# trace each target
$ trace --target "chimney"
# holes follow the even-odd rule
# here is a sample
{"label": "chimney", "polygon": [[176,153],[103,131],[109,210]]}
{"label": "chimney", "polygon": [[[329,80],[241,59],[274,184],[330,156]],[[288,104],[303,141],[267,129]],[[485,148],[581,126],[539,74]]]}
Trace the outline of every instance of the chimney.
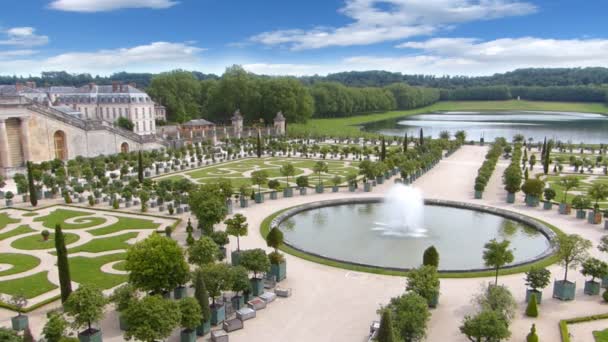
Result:
{"label": "chimney", "polygon": [[28,81],[27,83],[26,81],[26,86],[32,89],[36,89],[36,83],[32,81]]}
{"label": "chimney", "polygon": [[17,82],[15,86],[16,88],[16,92],[19,93],[23,90],[23,84],[19,82]]}
{"label": "chimney", "polygon": [[117,92],[119,88],[119,83],[117,81],[113,81],[112,84],[112,92]]}

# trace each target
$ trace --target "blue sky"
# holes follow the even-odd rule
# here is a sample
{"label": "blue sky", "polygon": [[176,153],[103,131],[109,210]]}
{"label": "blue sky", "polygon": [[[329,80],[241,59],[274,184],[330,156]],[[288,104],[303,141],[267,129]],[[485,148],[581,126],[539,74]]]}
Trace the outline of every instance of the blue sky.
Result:
{"label": "blue sky", "polygon": [[310,0],[304,1],[196,0],[11,0],[3,2],[3,10],[0,14],[0,74],[35,75],[42,71],[57,70],[105,75],[118,71],[157,72],[179,68],[219,74],[229,65],[238,64],[255,73],[300,75],[328,73],[351,70],[379,70],[438,75],[485,75],[526,67],[561,67],[608,66],[608,40],[604,16],[608,11],[608,0],[386,0]]}

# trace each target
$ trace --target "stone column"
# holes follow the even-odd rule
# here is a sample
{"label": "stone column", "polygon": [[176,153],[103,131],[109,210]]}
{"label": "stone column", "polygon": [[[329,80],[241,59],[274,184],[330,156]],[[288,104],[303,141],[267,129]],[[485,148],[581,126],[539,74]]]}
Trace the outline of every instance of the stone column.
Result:
{"label": "stone column", "polygon": [[9,160],[8,139],[7,135],[5,119],[0,119],[0,164],[2,164],[2,167],[6,168],[10,166],[9,164]]}
{"label": "stone column", "polygon": [[21,139],[23,155],[23,158],[26,162],[30,160],[31,156],[30,152],[29,139],[29,124],[30,118],[28,117],[25,117],[21,118],[21,127],[20,125],[21,133]]}

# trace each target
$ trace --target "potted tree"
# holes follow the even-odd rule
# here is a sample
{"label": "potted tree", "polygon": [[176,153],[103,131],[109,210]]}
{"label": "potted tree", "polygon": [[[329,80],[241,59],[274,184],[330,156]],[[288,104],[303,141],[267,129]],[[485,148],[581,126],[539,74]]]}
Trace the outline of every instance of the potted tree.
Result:
{"label": "potted tree", "polygon": [[575,268],[583,262],[587,257],[587,251],[592,247],[592,243],[589,241],[576,234],[564,235],[557,236],[558,244],[557,256],[565,271],[563,280],[559,280],[554,281],[553,298],[557,298],[561,300],[573,300],[575,296],[576,284],[567,280],[568,268]]}
{"label": "potted tree", "polygon": [[509,249],[510,241],[506,240],[500,242],[495,239],[493,239],[484,245],[484,249],[483,256],[484,262],[487,267],[493,267],[495,270],[495,286],[497,286],[498,275],[500,267],[501,267],[510,263],[514,261],[513,251]]}
{"label": "potted tree", "polygon": [[201,312],[201,308],[199,304],[196,299],[190,297],[186,297],[179,301],[179,310],[181,314],[180,324],[183,329],[180,333],[180,342],[196,342],[197,336],[196,329],[200,324]]}
{"label": "potted tree", "polygon": [[334,192],[334,193],[339,191],[339,186],[342,182],[342,178],[338,175],[334,176],[332,179],[333,188],[332,186],[332,192]]}
{"label": "potted tree", "polygon": [[44,242],[48,241],[50,234],[50,232],[46,229],[42,231],[41,234],[42,237]]}
{"label": "potted tree", "polygon": [[252,189],[249,187],[245,185],[242,185],[239,190],[240,194],[240,206],[241,208],[245,208],[248,207],[248,199],[252,193]]}
{"label": "potted tree", "polygon": [[264,195],[261,191],[261,184],[263,184],[267,183],[268,179],[268,175],[267,171],[263,170],[256,170],[258,171],[253,171],[251,174],[251,183],[258,186],[258,191],[255,195],[255,202],[258,203],[263,203],[264,201]]}
{"label": "potted tree", "polygon": [[163,340],[170,336],[175,329],[179,326],[181,313],[177,302],[166,300],[158,295],[149,295],[140,300],[133,302],[124,313],[126,322],[129,327],[124,333],[125,340],[135,339],[141,341],[154,341]]}
{"label": "potted tree", "polygon": [[543,204],[543,209],[546,210],[551,210],[552,208],[552,201],[556,196],[556,191],[552,188],[545,188],[543,193],[545,200]]}
{"label": "potted tree", "polygon": [[137,295],[134,287],[127,283],[114,290],[113,294],[110,298],[110,302],[115,303],[115,308],[119,315],[119,326],[121,330],[127,330],[128,328],[126,321],[123,314],[129,307],[133,302],[137,301]]}
{"label": "potted tree", "polygon": [[271,190],[270,195],[270,199],[272,200],[276,200],[278,197],[277,192],[280,188],[280,183],[278,180],[274,179],[268,181],[268,186]]}
{"label": "potted tree", "polygon": [[505,186],[505,190],[508,192],[507,197],[507,203],[515,203],[515,195],[521,188],[522,177],[521,170],[517,164],[511,164],[505,171],[503,177],[503,182]]}
{"label": "potted tree", "polygon": [[349,192],[355,192],[357,187],[357,179],[358,175],[354,173],[352,173],[347,176],[347,180],[349,187]]}
{"label": "potted tree", "polygon": [[18,315],[11,318],[12,329],[16,331],[22,331],[26,330],[29,326],[29,320],[27,315],[23,315],[23,310],[27,305],[28,302],[26,296],[19,294],[18,295],[14,295],[9,298],[9,304],[17,310]]}
{"label": "potted tree", "polygon": [[5,198],[5,203],[7,207],[11,207],[13,206],[13,202],[14,194],[12,191],[7,191],[4,196]]}
{"label": "potted tree", "polygon": [[292,163],[285,163],[280,169],[281,176],[282,175],[286,177],[286,184],[284,189],[283,190],[283,197],[292,197],[293,195],[293,189],[290,184],[289,182],[289,178],[290,176],[294,176],[296,172],[295,168]]}
{"label": "potted tree", "polygon": [[592,276],[591,280],[585,281],[584,293],[590,295],[599,295],[600,289],[600,282],[596,282],[595,279],[598,278],[603,279],[608,273],[608,264],[596,258],[587,258],[582,264],[582,268],[581,273],[585,276]]}
{"label": "potted tree", "polygon": [[248,276],[248,270],[241,266],[235,266],[230,269],[231,273],[231,288],[230,290],[235,292],[235,295],[231,298],[232,306],[237,310],[243,307],[245,302],[245,296],[241,294],[251,293],[251,285]]}
{"label": "potted tree", "polygon": [[582,195],[576,195],[572,200],[572,207],[577,210],[576,211],[576,218],[581,219],[585,219],[586,217],[586,213],[585,209],[589,207],[590,205],[590,200],[586,197]]}
{"label": "potted tree", "polygon": [[217,259],[221,261],[225,259],[227,255],[226,248],[225,246],[229,243],[229,240],[227,232],[223,231],[213,231],[210,236],[211,238],[219,248]]}
{"label": "potted tree", "polygon": [[225,320],[225,307],[223,303],[217,302],[215,299],[221,295],[222,291],[230,289],[230,270],[228,265],[224,263],[209,263],[200,268],[201,270],[206,287],[212,300],[210,318],[210,322],[213,326],[219,324]]}
{"label": "potted tree", "polygon": [[526,303],[530,301],[531,296],[535,296],[538,304],[540,304],[542,300],[542,290],[549,285],[551,272],[545,268],[533,267],[526,273],[525,284],[530,288],[526,290]]}
{"label": "potted tree", "polygon": [[248,225],[246,221],[246,217],[239,213],[234,215],[234,217],[228,219],[224,222],[226,225],[226,231],[229,235],[237,237],[237,250],[231,253],[231,262],[233,266],[239,265],[240,251],[240,236],[246,236],[248,233]]}
{"label": "potted tree", "polygon": [[526,195],[526,205],[530,207],[535,207],[539,205],[539,199],[543,192],[545,186],[544,182],[539,179],[534,178],[532,179],[527,179],[524,183],[521,188]]}
{"label": "potted tree", "polygon": [[270,268],[270,263],[268,257],[266,253],[263,249],[253,249],[251,250],[242,251],[240,257],[240,265],[246,268],[248,271],[253,272],[253,276],[250,280],[252,293],[253,296],[257,296],[263,293],[264,289],[263,278],[258,278],[258,273],[268,272]]}
{"label": "potted tree", "polygon": [[98,288],[83,284],[77,290],[70,294],[67,301],[63,304],[65,313],[73,318],[73,325],[78,329],[86,327],[86,330],[79,332],[78,337],[79,341],[84,342],[102,342],[102,334],[100,330],[92,327],[93,323],[101,321],[104,315],[104,308],[107,302],[102,292]]}
{"label": "potted tree", "polygon": [[200,269],[193,273],[194,298],[197,300],[201,309],[201,314],[199,324],[196,329],[197,335],[199,336],[203,336],[209,332],[211,328],[210,318],[211,314],[209,303],[209,297],[204,280],[204,275]]}
{"label": "potted tree", "polygon": [[307,188],[309,185],[309,180],[307,176],[300,176],[296,178],[296,183],[299,188],[300,194],[301,195],[306,195],[307,189]]}
{"label": "potted tree", "polygon": [[568,176],[564,177],[559,180],[559,185],[564,189],[564,193],[562,201],[560,205],[559,213],[565,215],[569,215],[571,211],[571,206],[568,202],[568,192],[572,189],[578,187],[580,183],[579,177],[572,175]]}
{"label": "potted tree", "polygon": [[275,281],[280,282],[286,278],[286,262],[284,256],[278,252],[278,248],[282,245],[284,241],[284,237],[282,232],[276,227],[273,227],[270,231],[266,237],[266,241],[268,246],[273,248],[275,250],[269,254],[270,268],[270,274],[274,277]]}
{"label": "potted tree", "polygon": [[324,191],[324,185],[321,180],[321,174],[323,173],[327,173],[328,171],[328,165],[326,162],[322,161],[317,161],[314,166],[313,168],[313,172],[317,175],[317,184],[315,188],[316,193],[323,193]]}
{"label": "potted tree", "polygon": [[429,307],[434,308],[437,306],[440,292],[440,283],[437,268],[431,265],[424,265],[411,270],[407,274],[407,282],[406,291],[411,291],[419,295],[425,299]]}
{"label": "potted tree", "polygon": [[593,212],[589,213],[588,221],[592,224],[600,224],[602,220],[602,214],[599,208],[599,201],[604,201],[608,195],[608,185],[601,183],[594,183],[589,190],[588,194],[591,198],[591,199],[595,200],[594,208]]}

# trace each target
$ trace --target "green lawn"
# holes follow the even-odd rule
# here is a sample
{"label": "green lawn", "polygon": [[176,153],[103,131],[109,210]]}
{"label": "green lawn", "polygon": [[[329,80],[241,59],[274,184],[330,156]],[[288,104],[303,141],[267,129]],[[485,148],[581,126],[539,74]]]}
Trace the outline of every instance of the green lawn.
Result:
{"label": "green lawn", "polygon": [[89,233],[96,236],[105,235],[124,230],[135,229],[156,229],[160,225],[150,220],[142,219],[127,217],[118,217],[118,222],[109,226],[91,230]]}
{"label": "green lawn", "polygon": [[70,272],[72,276],[72,280],[81,284],[87,284],[96,286],[101,289],[108,289],[116,286],[126,281],[128,276],[124,275],[109,274],[101,271],[102,266],[108,263],[119,260],[124,260],[126,255],[125,253],[116,253],[95,258],[79,257],[73,257],[69,259],[70,268]]}
{"label": "green lawn", "polygon": [[[21,238],[16,240],[11,243],[11,247],[18,249],[25,250],[43,250],[48,249],[55,248],[54,239],[54,233],[51,233],[47,241],[44,241],[43,237],[39,234],[35,234]],[[78,234],[64,233],[65,237],[65,241],[66,245],[71,244],[79,240]]]}
{"label": "green lawn", "polygon": [[14,267],[4,271],[0,271],[0,276],[3,276],[20,273],[27,271],[36,267],[42,262],[37,258],[33,256],[25,254],[6,253],[2,253],[0,256],[0,263],[5,264],[9,264]]}
{"label": "green lawn", "polygon": [[[580,194],[586,195],[589,189],[593,183],[604,183],[608,184],[608,177],[600,176],[593,180],[589,181],[589,175],[575,175],[580,180],[580,184],[577,188],[570,189],[566,201],[567,203],[571,203],[572,199],[576,196]],[[546,177],[546,181],[556,192],[556,196],[555,201],[562,202],[564,198],[564,193],[565,189],[558,183],[560,179],[566,175],[561,176],[550,175]],[[600,207],[604,208],[608,207],[608,202],[604,201],[599,203]]]}
{"label": "green lawn", "polygon": [[596,342],[608,342],[608,329],[604,329],[606,330],[598,331],[593,331],[593,335]]}
{"label": "green lawn", "polygon": [[126,271],[126,261],[122,261],[115,264],[114,264],[112,268],[119,271]]}
{"label": "green lawn", "polygon": [[48,272],[45,271],[26,277],[10,280],[0,281],[0,293],[8,295],[23,295],[28,299],[36,297],[57,288],[58,287],[48,281]]}
{"label": "green lawn", "polygon": [[0,234],[0,241],[7,239],[11,237],[28,233],[36,231],[27,225],[23,225],[16,228],[6,232]]}
{"label": "green lawn", "polygon": [[0,213],[0,229],[1,229],[5,228],[8,224],[17,223],[21,221],[18,219],[14,219],[9,216],[8,213],[4,212],[2,213]]}
{"label": "green lawn", "polygon": [[[313,170],[317,160],[294,158],[269,157],[265,158],[244,160],[219,164],[186,173],[200,184],[216,182],[220,178],[230,180],[234,188],[238,189],[241,185],[252,186],[257,190],[257,186],[252,185],[250,178],[244,177],[245,173],[255,170],[264,170],[268,173],[269,179],[277,179],[285,186],[285,177],[281,175],[280,168],[287,163],[292,163],[296,171],[294,177],[290,177],[290,185],[295,187],[295,179],[300,175],[304,174],[306,169]],[[341,176],[344,184],[346,181],[346,176],[351,173],[358,173],[358,162],[343,161],[328,159],[324,161],[328,164],[328,172],[321,174],[321,181],[326,185],[332,185],[331,180],[335,175]],[[311,186],[315,186],[319,177],[315,174],[309,175],[309,182]],[[262,191],[269,191],[265,184],[261,186]]]}
{"label": "green lawn", "polygon": [[38,216],[39,214],[35,212],[31,212],[24,214],[21,216],[25,217],[29,217]]}
{"label": "green lawn", "polygon": [[95,239],[83,245],[76,247],[68,249],[68,252],[71,254],[82,252],[96,253],[108,251],[127,249],[130,245],[126,241],[134,238],[138,236],[138,233],[132,232],[124,234],[111,237]]}
{"label": "green lawn", "polygon": [[[81,229],[88,228],[103,224],[106,220],[100,217],[80,217],[83,216],[90,216],[92,213],[62,209],[58,209],[45,216],[36,218],[34,221],[39,222],[43,222],[43,226],[51,229],[55,228],[56,224],[60,224],[63,229]],[[75,224],[68,224],[64,221],[74,218]]]}
{"label": "green lawn", "polygon": [[292,123],[288,125],[288,133],[305,136],[310,134],[315,135],[344,136],[371,136],[375,134],[361,132],[358,126],[364,124],[372,122],[398,118],[412,115],[437,111],[490,111],[499,110],[560,111],[603,113],[608,113],[608,106],[601,103],[552,102],[534,101],[521,101],[512,100],[508,101],[442,101],[429,106],[412,110],[402,111],[395,111],[354,116],[345,118],[317,119],[313,119],[304,124]]}

